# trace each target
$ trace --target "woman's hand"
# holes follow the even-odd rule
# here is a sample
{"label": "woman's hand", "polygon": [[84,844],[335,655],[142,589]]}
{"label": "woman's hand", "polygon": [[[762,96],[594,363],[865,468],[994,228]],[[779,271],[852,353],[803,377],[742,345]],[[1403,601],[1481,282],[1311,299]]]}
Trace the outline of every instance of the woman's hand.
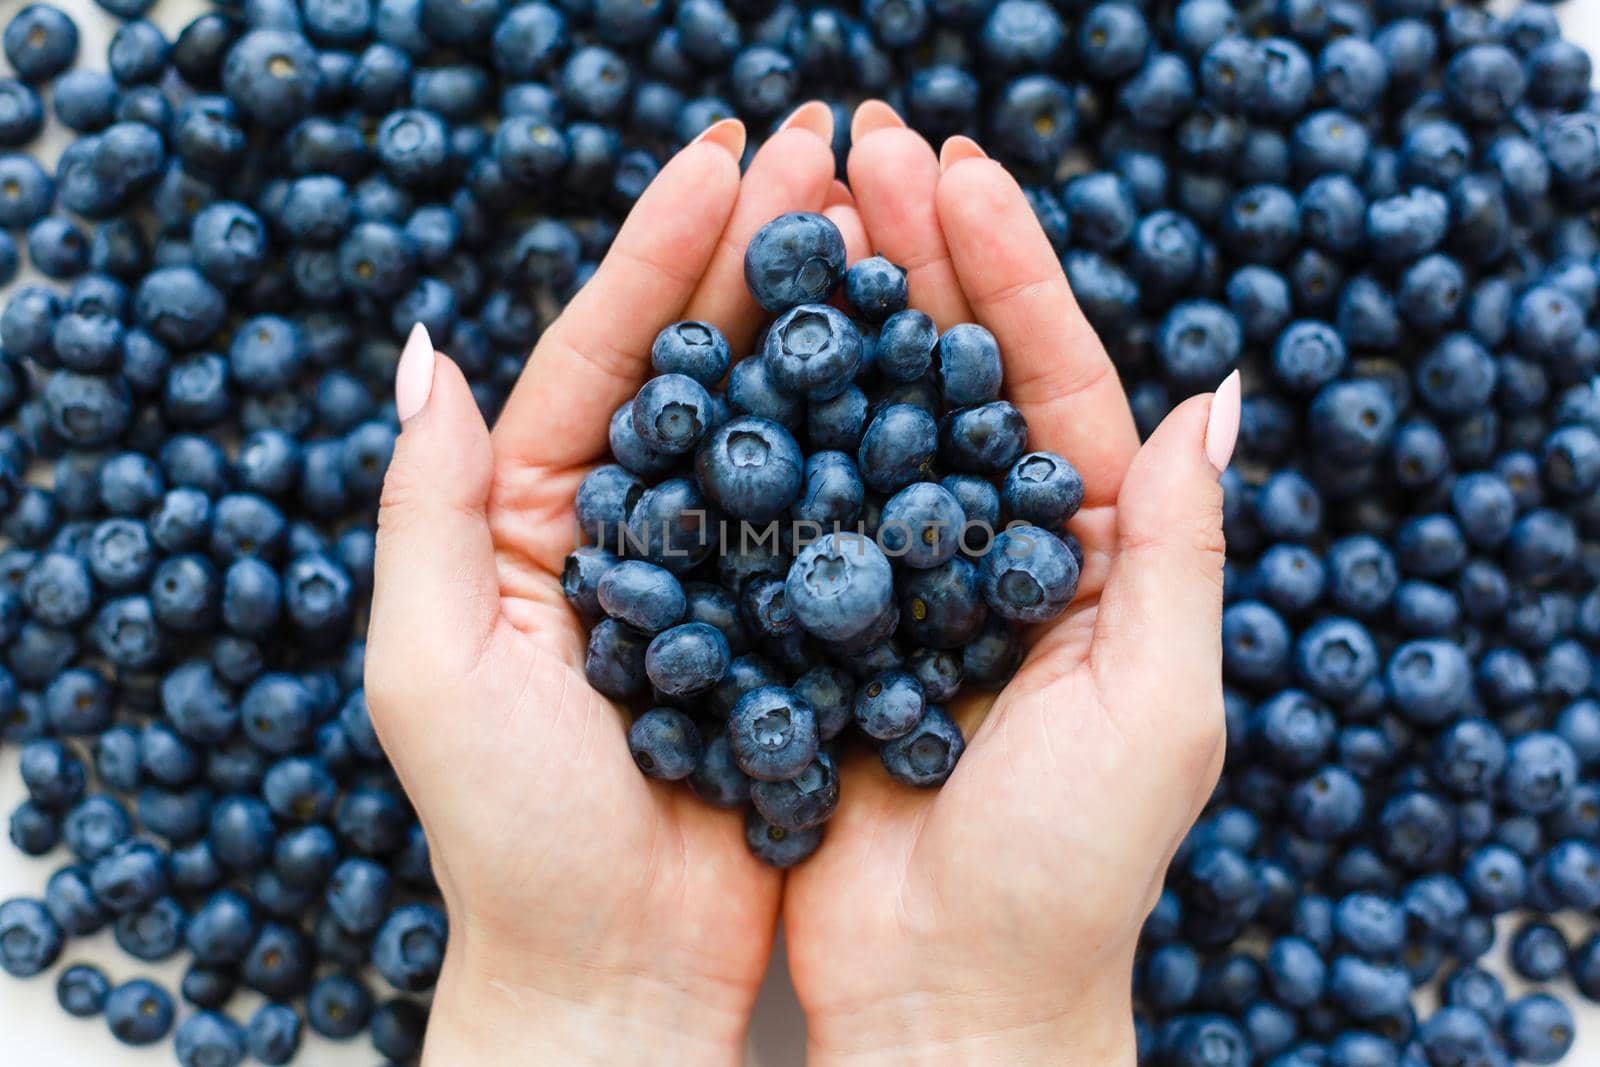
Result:
{"label": "woman's hand", "polygon": [[416,333],[397,371],[397,407],[403,426],[383,491],[366,682],[373,720],[427,831],[452,930],[426,1050],[432,1064],[741,1062],[746,1022],[770,953],[781,889],[780,877],[748,855],[738,815],[711,809],[682,788],[651,783],[628,757],[625,716],[585,682],[585,630],[564,599],[558,576],[574,541],[573,499],[582,476],[606,453],[608,418],[646,377],[652,339],[664,324],[687,317],[713,322],[740,352],[751,344],[761,316],[742,283],[743,248],[760,224],[787,210],[822,210],[833,192],[832,117],[825,105],[810,105],[767,141],[740,180],[744,130],[734,121],[714,127],[670,161],[639,201],[598,272],[543,335],[491,435],[458,368]]}
{"label": "woman's hand", "polygon": [[1225,751],[1220,638],[1223,550],[1219,472],[1231,456],[1239,410],[1238,380],[1180,405],[1141,449],[1116,371],[1072,296],[1059,263],[1015,180],[964,137],[947,142],[940,159],[883,104],[868,102],[856,113],[848,171],[858,217],[844,226],[853,259],[875,252],[908,268],[912,304],[945,326],[976,320],[996,334],[1006,360],[1006,395],[1030,422],[1030,449],[1057,451],[1078,467],[1087,485],[1086,505],[1069,526],[1082,542],[1086,560],[1076,600],[1065,615],[1036,633],[1021,670],[1001,694],[968,696],[953,709],[970,741],[962,760],[941,790],[923,793],[892,782],[871,753],[860,753],[844,767],[840,807],[816,856],[791,872],[783,900],[791,968],[808,1020],[813,1062],[1076,1064],[1110,1067],[1135,1063],[1130,990],[1137,935],[1159,892],[1169,859],[1215,784]]}

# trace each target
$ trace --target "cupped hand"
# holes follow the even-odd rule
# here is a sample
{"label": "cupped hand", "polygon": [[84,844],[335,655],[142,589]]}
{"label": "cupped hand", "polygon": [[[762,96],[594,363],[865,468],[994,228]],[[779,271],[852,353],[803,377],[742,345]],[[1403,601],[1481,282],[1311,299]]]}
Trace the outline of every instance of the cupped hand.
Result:
{"label": "cupped hand", "polygon": [[830,110],[819,104],[802,109],[759,150],[741,182],[742,126],[722,122],[672,159],[640,199],[597,272],[542,336],[491,434],[458,368],[417,333],[397,369],[397,408],[403,426],[383,491],[365,684],[374,722],[426,829],[452,928],[426,1051],[429,1063],[684,1062],[699,1065],[740,1062],[746,1021],[770,952],[781,892],[780,876],[748,855],[738,815],[711,809],[682,788],[651,783],[628,757],[625,714],[587,685],[584,674],[585,632],[560,591],[561,563],[574,544],[573,498],[581,477],[606,454],[608,418],[647,377],[651,342],[661,326],[684,317],[710,321],[740,350],[752,343],[761,315],[742,284],[743,248],[760,224],[787,210],[822,210],[835,195]]}
{"label": "cupped hand", "polygon": [[1086,504],[1069,525],[1086,552],[1080,588],[1067,613],[1034,633],[1020,670],[1000,694],[966,696],[953,710],[970,743],[944,787],[926,793],[894,783],[871,753],[857,754],[842,770],[841,805],[816,856],[790,873],[783,910],[793,976],[808,1019],[813,1062],[1134,1064],[1130,987],[1137,932],[1157,898],[1169,859],[1215,784],[1225,751],[1220,635],[1223,562],[1219,469],[1227,464],[1237,427],[1238,381],[1179,405],[1141,448],[1116,371],[1074,299],[1060,265],[1016,181],[965,137],[947,142],[940,157],[884,105],[869,101],[855,115],[848,168],[854,213],[844,224],[852,260],[875,252],[907,268],[912,302],[941,326],[975,320],[995,333],[1005,358],[1006,396],[1028,418],[1031,449],[1058,452],[1078,467],[1086,483]]}

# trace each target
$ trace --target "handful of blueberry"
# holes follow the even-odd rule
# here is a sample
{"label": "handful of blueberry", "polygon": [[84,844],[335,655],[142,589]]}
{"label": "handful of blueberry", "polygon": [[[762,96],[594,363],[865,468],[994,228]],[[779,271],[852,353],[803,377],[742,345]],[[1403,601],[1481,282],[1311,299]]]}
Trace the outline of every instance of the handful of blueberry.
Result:
{"label": "handful of blueberry", "polygon": [[[730,368],[730,345],[708,322],[680,321],[661,330],[650,353],[656,374],[609,424],[613,459],[583,480],[575,504],[578,531],[589,540],[567,559],[562,582],[570,603],[592,625],[585,669],[592,686],[612,699],[648,702],[629,732],[630,751],[645,775],[687,782],[709,804],[749,809],[746,838],[754,854],[779,868],[801,862],[815,850],[840,797],[835,749],[852,733],[876,745],[887,773],[910,786],[936,787],[950,777],[965,741],[948,708],[964,686],[1001,687],[1021,661],[1018,626],[1052,620],[1066,609],[1077,588],[1082,552],[1064,526],[1082,504],[1084,483],[1066,458],[1028,450],[1026,421],[1000,394],[1003,359],[991,333],[971,323],[938,332],[930,316],[909,307],[905,274],[878,256],[846,268],[844,238],[825,216],[795,212],[768,222],[748,245],[745,280],[759,306],[776,315],[750,356]],[[849,314],[829,302],[841,290]]]}

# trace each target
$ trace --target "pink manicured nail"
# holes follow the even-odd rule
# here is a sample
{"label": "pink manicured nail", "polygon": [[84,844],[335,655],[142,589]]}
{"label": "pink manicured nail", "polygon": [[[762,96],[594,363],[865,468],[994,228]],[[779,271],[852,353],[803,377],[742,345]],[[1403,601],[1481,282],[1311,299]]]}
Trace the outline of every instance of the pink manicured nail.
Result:
{"label": "pink manicured nail", "polygon": [[746,142],[746,132],[743,123],[736,119],[728,118],[715,123],[700,133],[690,144],[693,145],[706,142],[714,144],[724,149],[738,162],[742,157]]}
{"label": "pink manicured nail", "polygon": [[403,424],[422,410],[429,399],[433,382],[435,351],[427,330],[419,321],[414,326],[403,348],[396,368],[395,387],[396,414]]}
{"label": "pink manicured nail", "polygon": [[812,100],[799,107],[784,120],[778,128],[778,133],[792,129],[803,129],[812,133],[824,142],[832,143],[834,121],[832,108],[824,101]]}
{"label": "pink manicured nail", "polygon": [[1241,407],[1241,378],[1239,370],[1235,370],[1222,382],[1213,395],[1205,437],[1205,452],[1209,461],[1219,474],[1227,468],[1235,447],[1239,427]]}
{"label": "pink manicured nail", "polygon": [[881,129],[904,128],[906,124],[896,111],[883,100],[870,99],[861,103],[854,112],[850,131],[852,143],[859,142],[868,135]]}
{"label": "pink manicured nail", "polygon": [[966,160],[987,158],[986,152],[976,142],[966,136],[956,135],[946,140],[940,150],[939,161],[942,172],[946,172],[958,163]]}

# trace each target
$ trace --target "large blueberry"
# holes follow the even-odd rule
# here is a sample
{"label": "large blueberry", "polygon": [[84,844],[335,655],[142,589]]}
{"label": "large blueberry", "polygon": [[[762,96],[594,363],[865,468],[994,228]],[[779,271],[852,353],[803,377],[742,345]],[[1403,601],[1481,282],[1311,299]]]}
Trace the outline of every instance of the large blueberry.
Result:
{"label": "large blueberry", "polygon": [[844,641],[854,637],[873,626],[891,606],[894,591],[891,563],[872,539],[853,533],[828,533],[800,553],[791,566],[786,583],[788,605],[808,632],[826,640]]}
{"label": "large blueberry", "polygon": [[781,312],[802,304],[819,304],[826,300],[844,277],[846,252],[842,234],[832,222],[819,213],[796,212],[778,216],[759,230],[747,247],[744,262],[745,281],[756,301],[769,312]]}

